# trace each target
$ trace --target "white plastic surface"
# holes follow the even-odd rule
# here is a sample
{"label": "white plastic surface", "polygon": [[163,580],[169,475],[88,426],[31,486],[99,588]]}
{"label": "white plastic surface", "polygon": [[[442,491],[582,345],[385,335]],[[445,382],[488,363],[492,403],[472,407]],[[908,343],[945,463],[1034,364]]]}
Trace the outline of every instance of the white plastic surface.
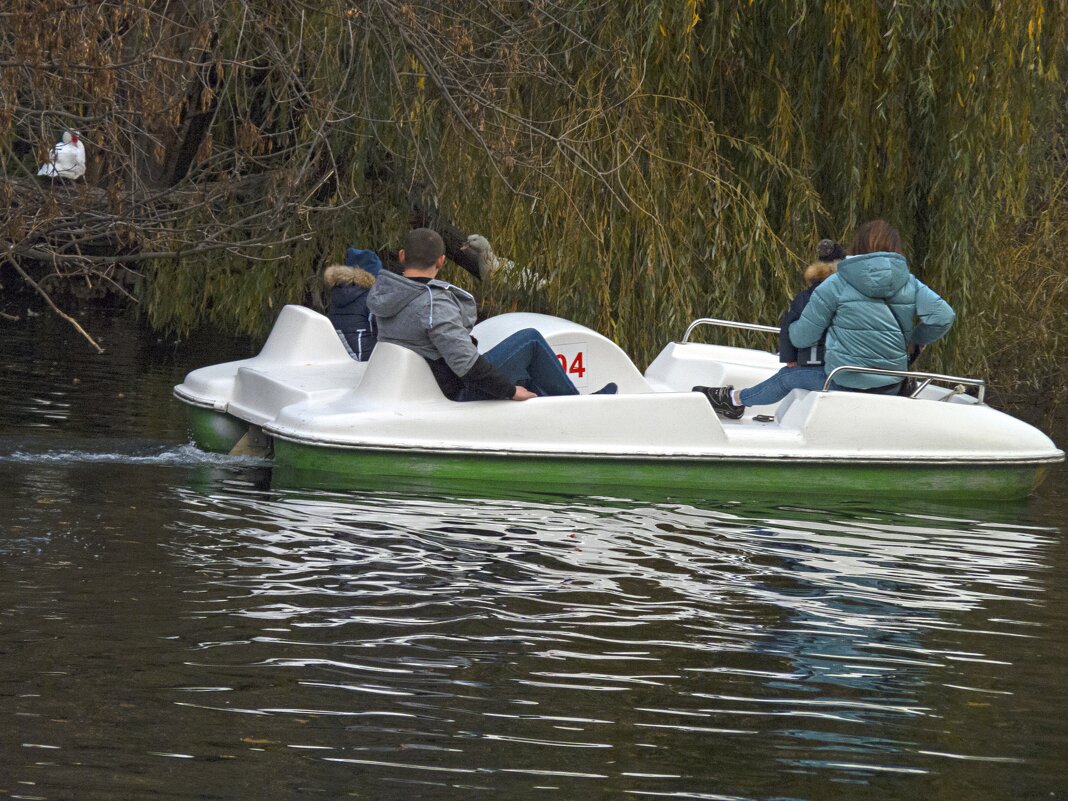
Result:
{"label": "white plastic surface", "polygon": [[282,310],[266,342],[256,357],[210,366],[190,372],[174,392],[180,398],[261,425],[271,420],[287,405],[311,398],[340,394],[358,385],[366,366],[350,357],[328,318],[304,307],[287,304]]}
{"label": "white plastic surface", "polygon": [[[546,315],[508,314],[485,321],[474,328],[482,351],[488,350],[514,331],[527,327],[537,328],[566,362],[582,367],[585,393],[613,380],[620,394],[459,403],[444,399],[423,357],[398,346],[380,343],[367,364],[351,360],[326,317],[300,307],[286,306],[258,357],[194,370],[175,391],[179,397],[263,426],[268,434],[295,440],[346,447],[395,448],[457,452],[493,452],[685,458],[803,459],[975,462],[1056,459],[1061,451],[1039,430],[965,396],[947,402],[860,393],[794,391],[774,408],[749,410],[742,420],[720,420],[702,395],[688,391],[694,384],[749,386],[774,373],[780,366],[774,353],[711,345],[670,343],[642,376],[617,345],[585,327]],[[776,416],[771,422],[756,422],[752,413],[766,411]],[[945,390],[930,388],[928,396],[944,397]]]}

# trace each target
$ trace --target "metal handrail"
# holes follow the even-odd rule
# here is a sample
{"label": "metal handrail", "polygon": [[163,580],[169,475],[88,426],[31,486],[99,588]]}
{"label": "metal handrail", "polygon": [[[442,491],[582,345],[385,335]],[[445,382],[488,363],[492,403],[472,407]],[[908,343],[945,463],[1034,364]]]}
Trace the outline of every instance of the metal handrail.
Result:
{"label": "metal handrail", "polygon": [[[977,387],[977,398],[980,403],[984,403],[986,386],[985,380],[923,372],[903,370],[893,370],[846,365],[835,368],[827,377],[822,391],[829,391],[835,375],[841,372],[850,372],[897,376],[903,378],[915,378],[920,382],[910,397],[915,398],[933,381]],[[693,321],[686,330],[680,344],[688,344],[691,333],[697,328],[703,325],[712,325],[722,327],[780,334],[780,327],[711,318],[700,318]]]}
{"label": "metal handrail", "polygon": [[921,383],[910,397],[916,398],[920,392],[933,381],[937,381],[977,387],[977,398],[979,403],[983,403],[985,398],[986,383],[983,379],[979,379],[905,370],[894,370],[846,365],[834,368],[827,376],[822,391],[829,391],[836,375],[843,372],[852,372],[920,379]]}
{"label": "metal handrail", "polygon": [[748,330],[759,331],[778,334],[780,331],[780,327],[763,325],[751,323],[743,323],[712,318],[700,318],[693,321],[687,329],[681,341],[681,345],[688,343],[689,337],[693,330],[702,325],[714,325],[722,327]]}

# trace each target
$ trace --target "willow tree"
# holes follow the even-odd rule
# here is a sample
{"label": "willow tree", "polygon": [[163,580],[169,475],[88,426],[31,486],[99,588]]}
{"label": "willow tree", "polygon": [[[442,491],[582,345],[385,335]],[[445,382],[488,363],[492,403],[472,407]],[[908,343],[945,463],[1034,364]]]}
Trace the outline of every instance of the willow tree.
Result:
{"label": "willow tree", "polygon": [[[1042,260],[1064,244],[1064,175],[1057,151],[1066,19],[1065,0],[924,3],[785,0],[740,2],[561,3],[550,0],[355,0],[151,3],[122,0],[98,8],[15,0],[8,7],[0,66],[0,138],[7,186],[27,175],[61,124],[82,126],[101,164],[82,188],[96,225],[118,240],[113,253],[73,246],[54,226],[86,224],[44,187],[19,192],[19,216],[48,223],[7,225],[8,263],[43,264],[57,272],[108,274],[116,263],[137,271],[136,291],[156,324],[187,327],[209,318],[261,330],[281,301],[308,299],[320,267],[350,241],[389,249],[414,222],[486,234],[501,254],[544,275],[549,308],[608,333],[640,359],[698,315],[773,322],[820,236],[845,237],[864,218],[883,215],[904,231],[914,269],[958,308],[960,324],[938,355],[949,368],[979,371],[1029,355],[1025,374],[1053,381],[1066,355],[1063,337],[1045,336],[1041,354],[1022,317],[1039,306],[1063,318],[1066,301],[1062,268]],[[525,306],[535,298],[498,286],[497,305]],[[1022,276],[1025,263],[1045,270],[1039,295]],[[34,45],[21,41],[19,29],[35,30]]]}

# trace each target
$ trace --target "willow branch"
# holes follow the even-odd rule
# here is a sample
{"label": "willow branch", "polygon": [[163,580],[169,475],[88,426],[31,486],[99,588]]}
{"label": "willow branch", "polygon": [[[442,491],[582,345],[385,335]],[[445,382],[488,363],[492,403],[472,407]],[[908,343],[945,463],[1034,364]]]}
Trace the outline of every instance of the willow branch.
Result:
{"label": "willow branch", "polygon": [[54,312],[58,316],[66,321],[78,331],[98,353],[104,353],[103,349],[79,323],[60,309],[45,290],[13,259],[5,255],[4,260],[13,267],[23,279],[27,283],[44,299]]}

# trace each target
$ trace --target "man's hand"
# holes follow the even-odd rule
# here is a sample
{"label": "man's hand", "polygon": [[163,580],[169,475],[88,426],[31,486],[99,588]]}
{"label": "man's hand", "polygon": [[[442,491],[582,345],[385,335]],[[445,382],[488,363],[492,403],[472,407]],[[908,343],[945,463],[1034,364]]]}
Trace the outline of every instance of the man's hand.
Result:
{"label": "man's hand", "polygon": [[516,401],[523,401],[538,397],[537,394],[521,386],[517,385],[515,388],[516,391],[511,400]]}

